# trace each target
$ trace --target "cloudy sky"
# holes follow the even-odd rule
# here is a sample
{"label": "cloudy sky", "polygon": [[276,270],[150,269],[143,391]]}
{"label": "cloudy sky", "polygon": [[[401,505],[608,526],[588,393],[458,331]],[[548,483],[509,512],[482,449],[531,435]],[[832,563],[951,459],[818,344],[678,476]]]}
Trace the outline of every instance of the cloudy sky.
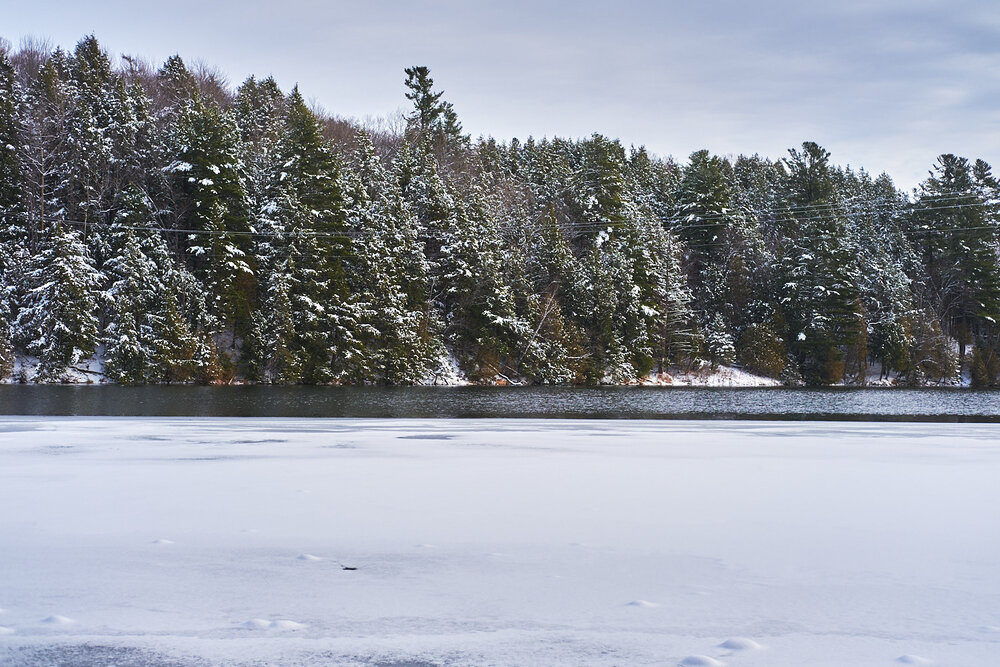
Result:
{"label": "cloudy sky", "polygon": [[173,53],[219,66],[235,84],[250,74],[273,75],[286,90],[298,81],[305,95],[337,115],[360,117],[390,114],[403,107],[403,67],[426,64],[470,133],[499,137],[584,136],[596,131],[681,159],[701,147],[722,154],[759,153],[777,158],[804,140],[815,140],[830,150],[836,162],[890,173],[903,188],[915,186],[942,151],[983,158],[1000,167],[1000,2],[958,0],[839,0],[835,2],[772,0],[662,0],[573,1],[373,0],[366,2],[186,0],[152,3],[109,1],[52,0],[5,9],[0,34],[16,45],[25,36],[45,37],[69,48],[84,34],[93,32],[110,52],[142,55],[160,62]]}

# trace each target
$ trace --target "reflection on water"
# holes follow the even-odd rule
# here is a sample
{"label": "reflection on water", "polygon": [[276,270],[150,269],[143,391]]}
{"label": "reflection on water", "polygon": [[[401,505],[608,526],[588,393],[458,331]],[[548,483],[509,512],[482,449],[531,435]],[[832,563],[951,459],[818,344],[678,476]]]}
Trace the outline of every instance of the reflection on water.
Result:
{"label": "reflection on water", "polygon": [[1000,421],[1000,392],[951,389],[840,389],[607,387],[603,388],[553,387],[383,387],[157,386],[141,387],[0,385],[0,415],[220,416],[421,418],[434,417],[662,418],[851,419],[962,421]]}

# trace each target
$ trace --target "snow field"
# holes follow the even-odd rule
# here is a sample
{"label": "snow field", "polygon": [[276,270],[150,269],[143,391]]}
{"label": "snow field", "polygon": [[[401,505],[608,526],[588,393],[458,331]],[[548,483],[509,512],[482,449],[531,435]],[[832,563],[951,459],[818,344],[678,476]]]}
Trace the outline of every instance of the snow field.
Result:
{"label": "snow field", "polygon": [[809,665],[995,665],[1000,648],[1000,426],[985,425],[509,420],[411,420],[7,418],[0,428],[0,664],[64,664],[72,660],[123,664],[578,665],[790,666]]}

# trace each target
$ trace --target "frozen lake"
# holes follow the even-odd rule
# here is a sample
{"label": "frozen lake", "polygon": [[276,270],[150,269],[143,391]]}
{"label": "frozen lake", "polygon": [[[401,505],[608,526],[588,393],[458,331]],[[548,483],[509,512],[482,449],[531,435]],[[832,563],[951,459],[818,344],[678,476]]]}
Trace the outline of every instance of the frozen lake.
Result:
{"label": "frozen lake", "polygon": [[454,420],[4,417],[0,430],[0,663],[19,665],[672,665],[785,666],[997,665],[1000,653],[1000,424],[973,424],[710,421]]}

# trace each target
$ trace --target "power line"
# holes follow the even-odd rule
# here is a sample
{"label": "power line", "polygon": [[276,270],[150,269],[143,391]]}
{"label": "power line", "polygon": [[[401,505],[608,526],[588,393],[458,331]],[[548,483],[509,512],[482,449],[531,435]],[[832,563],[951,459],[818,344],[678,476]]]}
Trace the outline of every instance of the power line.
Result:
{"label": "power line", "polygon": [[[292,239],[299,238],[325,238],[358,239],[368,236],[367,232],[360,230],[345,230],[337,232],[303,231],[208,230],[202,229],[128,225],[100,222],[64,219],[57,222],[68,224],[106,229],[159,232],[164,233],[233,237],[276,238]],[[773,217],[770,222],[820,222],[839,219],[859,219],[871,216],[871,211],[856,211],[832,212],[802,217]],[[1000,205],[1000,200],[958,203],[943,206],[911,207],[898,209],[898,213],[915,213],[985,207]],[[596,232],[626,227],[626,223],[569,222],[558,225],[561,230],[581,232]],[[974,227],[957,227],[945,229],[919,229],[899,230],[905,234],[935,234],[965,231],[1000,230],[1000,226],[978,226]],[[673,227],[672,232],[698,228],[717,228],[719,224],[696,224]],[[498,225],[501,231],[512,227],[504,225]],[[757,216],[771,211],[760,211]]]}

